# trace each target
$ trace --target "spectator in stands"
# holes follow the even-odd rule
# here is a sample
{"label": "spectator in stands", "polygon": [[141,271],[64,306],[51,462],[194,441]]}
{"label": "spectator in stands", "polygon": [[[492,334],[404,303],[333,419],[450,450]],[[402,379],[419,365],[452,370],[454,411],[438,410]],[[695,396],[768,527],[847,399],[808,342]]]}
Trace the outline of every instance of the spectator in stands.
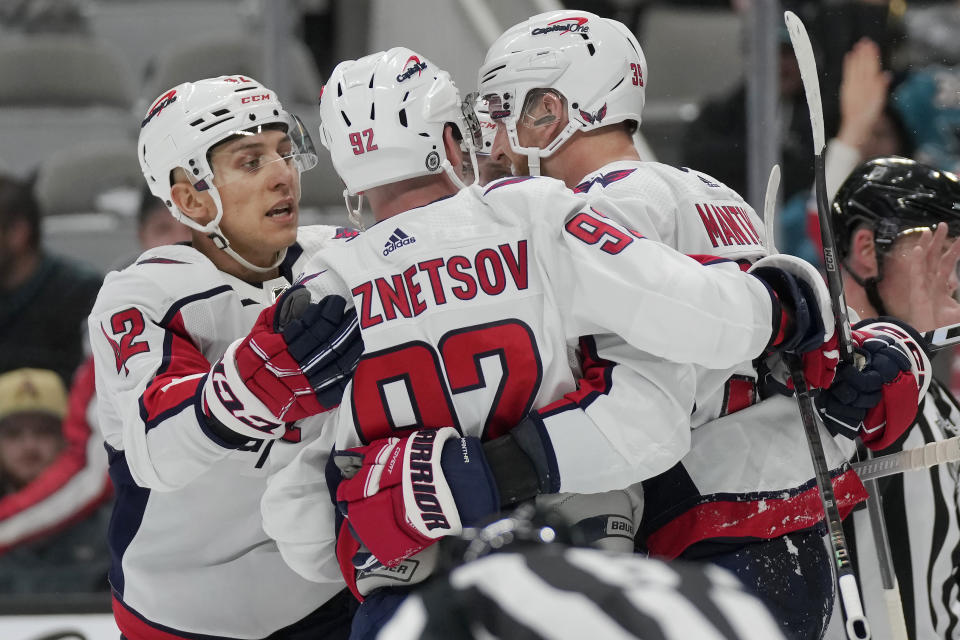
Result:
{"label": "spectator in stands", "polygon": [[[896,155],[907,156],[912,155],[912,139],[898,112],[889,100],[891,75],[882,68],[880,48],[870,39],[862,39],[845,55],[840,90],[840,125],[836,136],[828,141],[825,154],[825,169],[828,200],[832,200],[839,186],[855,167],[862,162],[876,157]],[[781,250],[817,264],[822,262],[819,220],[812,185],[786,202],[778,219],[782,232],[778,234]]]}
{"label": "spectator in stands", "polygon": [[912,135],[915,146],[914,158],[919,161],[955,173],[960,172],[960,72],[956,67],[936,64],[923,67],[911,68],[892,94],[892,102]]}
{"label": "spectator in stands", "polygon": [[[747,185],[746,140],[747,136],[746,105],[747,86],[743,81],[729,95],[704,103],[699,116],[686,131],[682,145],[682,162],[687,166],[695,167],[715,177],[739,193],[746,193]],[[779,60],[779,109],[781,123],[774,125],[779,133],[783,193],[788,198],[811,183],[813,176],[812,158],[813,154],[808,112],[798,66],[785,28],[780,30]]]}
{"label": "spectator in stands", "polygon": [[33,369],[20,369],[0,376],[0,493],[5,496],[23,489],[53,462],[64,446],[61,423],[66,411],[67,400],[65,388],[60,380],[51,378],[50,372]]}
{"label": "spectator in stands", "polygon": [[141,194],[140,205],[138,211],[138,238],[141,252],[156,247],[190,241],[189,229],[171,216],[169,210],[164,203],[150,192],[149,188],[145,186]]}
{"label": "spectator in stands", "polygon": [[24,368],[0,374],[0,593],[87,592],[108,590],[106,574],[110,561],[105,534],[110,512],[107,500],[112,493],[106,471],[106,456],[99,439],[90,439],[91,431],[85,420],[84,409],[93,391],[92,368],[80,377],[68,403],[66,390],[59,376],[54,371]]}
{"label": "spectator in stands", "polygon": [[41,217],[35,197],[29,185],[10,177],[0,176],[0,373],[22,367],[33,367],[55,370],[66,384],[82,359],[83,327],[101,283],[101,277],[91,269],[70,259],[45,252],[41,242]]}
{"label": "spectator in stands", "polygon": [[[841,0],[829,3],[810,0],[785,0],[782,6],[799,14],[810,32],[817,55],[827,133],[835,132],[838,119],[838,105],[831,98],[838,94],[844,56],[860,37],[868,37],[886,51],[893,36],[893,28],[888,20],[888,0]],[[744,81],[727,95],[703,104],[699,116],[686,131],[682,144],[682,162],[709,173],[740,193],[746,193],[746,85]],[[780,43],[779,51],[780,119],[768,127],[779,131],[782,177],[781,189],[785,200],[806,190],[813,180],[813,153],[808,112],[798,68],[787,31],[784,26],[778,32]],[[742,0],[731,4],[739,11],[750,11],[753,0]]]}

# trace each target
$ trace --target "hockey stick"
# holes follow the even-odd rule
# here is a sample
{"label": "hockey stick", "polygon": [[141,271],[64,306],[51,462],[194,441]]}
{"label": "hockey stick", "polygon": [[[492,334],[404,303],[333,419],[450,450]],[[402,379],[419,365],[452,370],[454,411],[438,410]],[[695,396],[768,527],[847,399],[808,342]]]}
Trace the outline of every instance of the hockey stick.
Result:
{"label": "hockey stick", "polygon": [[922,336],[926,342],[928,348],[932,353],[942,349],[960,344],[960,324],[955,324],[942,327],[923,333]]}
{"label": "hockey stick", "polygon": [[776,198],[781,176],[780,168],[778,164],[774,164],[769,175],[764,201],[763,219],[766,239],[766,245],[768,253],[772,255],[778,253],[775,243],[775,226],[774,222]]}
{"label": "hockey stick", "polygon": [[[817,426],[813,401],[802,374],[802,367],[795,355],[789,354],[789,364],[794,385],[797,390],[798,403],[813,463],[817,484],[820,491],[835,553],[834,557],[841,597],[845,594],[843,586],[848,580],[844,577],[848,572],[853,581],[853,590],[857,588],[847,557],[841,522],[836,508],[832,484]],[[775,226],[774,222],[776,197],[780,179],[779,165],[774,165],[771,170],[765,195],[763,217],[766,239],[766,248],[769,255],[778,253],[775,243]],[[852,638],[869,638],[869,628],[864,620],[852,619],[849,612],[854,609],[855,605],[844,602],[843,609],[847,616],[847,633]],[[841,538],[839,547],[833,543],[835,532],[839,532]],[[850,632],[850,624],[857,626],[857,632]],[[863,635],[858,635],[861,623],[864,627]],[[859,594],[857,591],[855,603],[860,604]]]}
{"label": "hockey stick", "polygon": [[912,449],[857,462],[850,464],[854,471],[860,476],[861,480],[870,480],[895,474],[926,469],[936,465],[954,462],[960,462],[960,435],[951,438]]}
{"label": "hockey stick", "polygon": [[[908,640],[906,624],[901,595],[895,570],[883,510],[882,499],[876,479],[862,479],[869,493],[867,508],[877,556],[883,592],[892,638],[896,640]],[[857,449],[865,453],[867,463],[874,459],[872,453],[860,442]]]}
{"label": "hockey stick", "polygon": [[[815,188],[825,264],[833,314],[836,321],[841,362],[853,363],[854,357],[847,310],[828,211],[824,164],[825,137],[822,106],[816,64],[810,40],[802,21],[792,12],[786,11],[784,17],[799,68],[809,108],[815,155]],[[801,360],[796,354],[790,354],[786,361],[790,367],[818,486],[830,535],[836,579],[848,638],[862,640],[870,639],[869,625],[864,615],[859,588],[853,570],[816,421],[813,400],[803,378]]]}

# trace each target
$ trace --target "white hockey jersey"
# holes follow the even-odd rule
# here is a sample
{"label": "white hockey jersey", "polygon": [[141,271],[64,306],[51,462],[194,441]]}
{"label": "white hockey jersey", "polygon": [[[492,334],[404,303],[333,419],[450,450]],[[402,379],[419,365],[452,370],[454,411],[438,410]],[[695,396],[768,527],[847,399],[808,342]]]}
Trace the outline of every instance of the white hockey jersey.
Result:
{"label": "white hockey jersey", "polygon": [[[663,422],[656,413],[638,422],[621,419],[594,424],[567,394],[604,395],[610,381],[601,375],[577,391],[566,350],[583,335],[620,335],[631,348],[623,350],[621,362],[636,360],[638,348],[659,358],[726,367],[761,353],[770,337],[772,304],[766,285],[742,273],[734,262],[720,262],[706,266],[632,233],[605,217],[602,207],[589,208],[559,182],[548,178],[506,178],[482,189],[473,186],[445,199],[386,219],[342,247],[322,252],[307,272],[323,272],[306,285],[324,287],[317,296],[344,286],[354,294],[366,349],[342,404],[324,428],[335,430],[338,450],[416,429],[453,425],[468,435],[494,439],[516,425],[532,409],[539,409],[556,452],[562,491],[586,493],[622,488],[649,476],[653,457],[663,470],[682,455],[690,431],[670,422],[666,454],[655,451]],[[265,525],[293,566],[305,576],[321,578],[316,568],[332,547],[333,527],[310,519],[312,530],[305,529],[303,515],[327,513],[329,496],[317,494],[318,476],[330,453],[320,443],[306,447],[294,462],[272,479],[264,500]],[[672,409],[685,425],[692,407],[691,379],[656,373],[649,384],[665,384],[661,392],[689,394]],[[338,276],[344,285],[328,282]]]}
{"label": "white hockey jersey", "polygon": [[[794,398],[774,397],[761,402],[757,395],[757,371],[752,361],[744,361],[729,369],[696,368],[696,406],[691,416],[691,449],[679,465],[645,483],[644,535],[651,554],[674,558],[695,543],[707,541],[766,539],[812,526],[821,520],[822,507],[813,477],[804,431]],[[737,193],[706,174],[652,162],[622,161],[611,163],[586,176],[574,190],[585,195],[593,206],[611,211],[633,229],[689,255],[712,255],[732,260],[752,262],[766,254],[763,222]],[[846,455],[821,426],[822,440],[835,483],[835,494],[842,517],[867,496],[862,484],[845,463]],[[614,387],[619,383],[618,367],[609,364]],[[642,405],[619,414],[642,416]]]}
{"label": "white hockey jersey", "polygon": [[116,619],[128,638],[156,637],[158,627],[168,634],[228,638],[262,638],[304,618],[345,587],[335,572],[323,583],[305,581],[285,564],[272,540],[263,532],[259,505],[271,459],[294,455],[297,440],[307,441],[319,435],[319,417],[302,421],[282,439],[234,449],[224,446],[207,428],[197,403],[207,372],[231,342],[249,333],[257,317],[298,274],[307,256],[355,234],[328,227],[303,227],[280,268],[281,277],[259,284],[249,284],[216,269],[211,261],[189,246],[166,246],[147,251],[130,268],[108,274],[88,322],[95,361],[100,424],[108,450],[117,499],[108,535],[115,561],[110,574]]}

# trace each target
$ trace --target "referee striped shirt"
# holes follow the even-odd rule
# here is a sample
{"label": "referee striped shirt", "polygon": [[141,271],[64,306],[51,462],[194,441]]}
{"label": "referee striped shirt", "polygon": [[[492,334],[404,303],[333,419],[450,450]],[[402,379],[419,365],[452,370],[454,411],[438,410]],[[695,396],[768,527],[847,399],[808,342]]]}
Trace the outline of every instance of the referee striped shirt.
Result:
{"label": "referee striped shirt", "polygon": [[562,547],[558,545],[536,545],[517,551],[497,553],[461,566],[407,599],[389,623],[380,631],[379,640],[492,638],[519,640],[563,639],[590,640],[783,640],[784,636],[761,602],[746,592],[735,576],[716,566],[654,560],[635,555],[616,555],[592,549]]}

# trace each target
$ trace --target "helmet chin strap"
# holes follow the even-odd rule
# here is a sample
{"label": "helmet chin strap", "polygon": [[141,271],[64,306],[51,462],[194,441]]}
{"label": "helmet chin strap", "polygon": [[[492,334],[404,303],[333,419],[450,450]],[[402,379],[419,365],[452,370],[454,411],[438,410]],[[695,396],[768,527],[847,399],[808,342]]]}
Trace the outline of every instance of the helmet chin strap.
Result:
{"label": "helmet chin strap", "polygon": [[357,207],[354,209],[351,204],[349,190],[345,189],[343,193],[345,203],[348,213],[348,218],[351,224],[362,231],[366,231],[362,218],[363,198],[362,194],[357,195]]}
{"label": "helmet chin strap", "polygon": [[540,159],[541,157],[539,152],[530,152],[526,154],[528,163],[528,174],[531,176],[540,176]]}
{"label": "helmet chin strap", "polygon": [[216,247],[224,252],[244,267],[258,273],[267,273],[278,267],[286,257],[287,247],[281,250],[272,264],[266,267],[259,266],[252,263],[244,258],[230,246],[230,242],[223,233],[219,224],[223,216],[222,202],[216,187],[212,186],[207,190],[214,202],[217,213],[213,220],[204,225],[199,224],[178,210],[179,215],[175,215],[176,219],[187,226],[204,234],[211,239]]}
{"label": "helmet chin strap", "polygon": [[864,289],[867,295],[868,301],[877,313],[878,316],[884,316],[888,315],[884,304],[880,296],[878,289],[878,284],[883,278],[883,265],[882,256],[878,255],[878,263],[877,261],[878,272],[876,276],[871,276],[863,279],[851,270],[846,262],[842,263],[844,268],[854,281]]}
{"label": "helmet chin strap", "polygon": [[[457,174],[448,158],[441,163],[441,167],[458,190],[466,189],[466,185],[463,181]],[[473,171],[474,177],[473,184],[479,184],[479,178],[475,150],[471,148],[470,151],[471,162],[473,166]]]}
{"label": "helmet chin strap", "polygon": [[572,136],[580,127],[571,120],[557,136],[544,147],[524,147],[520,145],[515,121],[507,124],[508,141],[513,151],[526,156],[528,164],[528,175],[533,176],[540,176],[542,159],[550,156]]}

